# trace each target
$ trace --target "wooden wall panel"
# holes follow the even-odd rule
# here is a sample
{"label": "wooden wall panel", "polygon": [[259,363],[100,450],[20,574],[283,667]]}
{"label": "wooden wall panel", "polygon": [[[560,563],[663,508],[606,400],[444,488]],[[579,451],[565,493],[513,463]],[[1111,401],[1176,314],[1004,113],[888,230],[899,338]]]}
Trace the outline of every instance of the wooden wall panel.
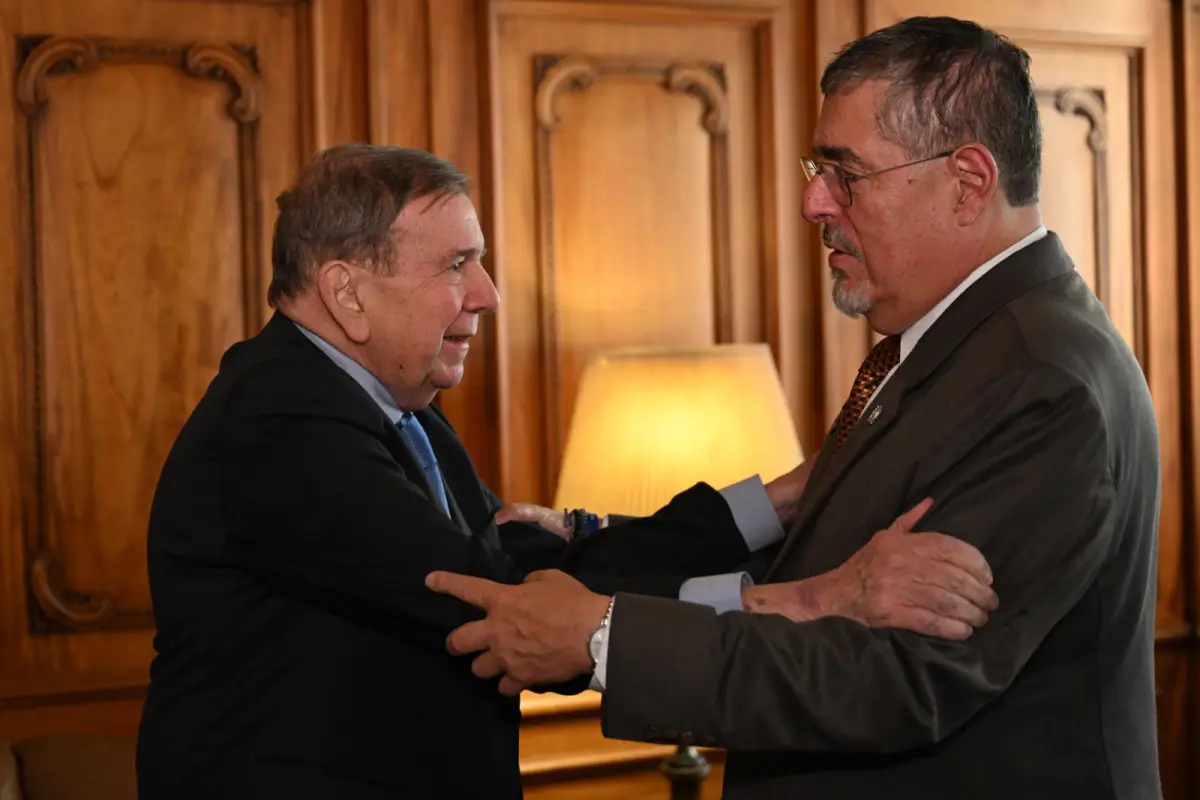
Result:
{"label": "wooden wall panel", "polygon": [[298,39],[300,51],[299,67],[311,76],[312,98],[309,106],[312,139],[302,153],[304,157],[338,143],[369,141],[370,127],[368,93],[373,84],[368,79],[370,50],[368,35],[369,14],[364,0],[312,0],[308,15],[301,14],[299,19],[307,21]]}
{"label": "wooden wall panel", "polygon": [[[32,525],[29,560],[35,628],[153,627],[145,571],[125,568],[141,559],[154,485],[170,444],[210,380],[226,347],[260,325],[256,293],[262,271],[254,180],[259,86],[248,58],[229,47],[172,47],[121,40],[51,39],[22,41],[28,53],[18,76],[18,100],[26,116],[26,176],[25,362],[33,367],[31,437],[42,501],[25,512]],[[206,77],[218,68],[231,82]],[[71,73],[47,78],[70,64]]]}
{"label": "wooden wall panel", "polygon": [[272,201],[296,172],[305,131],[298,98],[306,89],[298,66],[296,6],[117,1],[102,6],[63,2],[31,4],[9,0],[0,7],[0,32],[12,46],[0,49],[3,101],[0,105],[0,148],[16,156],[0,163],[8,179],[0,196],[1,293],[9,305],[0,327],[0,612],[0,730],[30,718],[25,709],[44,703],[62,711],[37,714],[40,730],[103,727],[86,715],[126,707],[119,699],[139,695],[147,679],[153,631],[145,571],[145,533],[150,501],[162,460],[229,343],[255,332],[265,317]]}
{"label": "wooden wall panel", "polygon": [[[799,232],[778,218],[796,219],[796,194],[762,175],[762,159],[769,159],[773,176],[781,163],[795,165],[794,155],[780,156],[778,125],[794,118],[790,110],[777,106],[776,71],[788,61],[778,40],[790,19],[770,10],[725,11],[545,2],[499,2],[494,17],[498,81],[496,162],[503,164],[496,228],[503,244],[497,269],[504,306],[500,320],[503,342],[501,489],[510,498],[550,502],[579,377],[590,355],[604,348],[641,345],[690,346],[732,341],[769,341],[782,367],[795,356],[796,328],[783,335],[778,307],[794,305],[780,297],[780,253],[797,253]],[[785,384],[799,397],[794,369],[786,369]],[[791,263],[786,286],[797,286]]]}
{"label": "wooden wall panel", "polygon": [[[613,345],[764,341],[772,344],[804,448],[811,453],[841,404],[872,338],[865,325],[833,311],[823,251],[799,212],[803,155],[819,108],[816,77],[833,51],[867,30],[917,12],[966,16],[1008,32],[1033,52],[1046,132],[1045,212],[1147,367],[1162,430],[1164,479],[1159,620],[1160,744],[1168,799],[1200,791],[1200,767],[1187,765],[1200,740],[1194,624],[1197,610],[1200,384],[1193,365],[1200,348],[1200,2],[1196,0],[1019,0],[999,4],[968,0],[180,0],[0,0],[1,138],[0,187],[0,385],[0,737],[133,730],[150,654],[142,535],[147,497],[173,430],[202,388],[224,343],[252,332],[262,317],[276,196],[313,150],[343,141],[368,141],[428,148],[468,171],[492,254],[487,261],[503,293],[501,312],[485,323],[460,387],[439,397],[486,480],[507,500],[548,500],[580,368],[592,351]],[[522,741],[531,797],[667,796],[654,752],[600,738],[593,705],[534,720]],[[90,70],[58,68],[45,76],[45,105],[32,130],[18,100],[21,36],[110,40],[141,54],[135,64],[109,54]],[[551,125],[541,125],[537,93],[550,69],[576,58],[596,69],[590,86],[562,85],[549,102]],[[226,72],[189,75],[181,55],[191,45],[226,47]],[[671,91],[667,77],[682,64],[705,82],[690,91]],[[253,123],[229,103],[243,86],[255,87]],[[53,608],[43,577],[77,593]],[[719,795],[719,762],[705,795]],[[1177,194],[1188,224],[1178,237]],[[1178,120],[1185,144],[1171,148]],[[1172,89],[1172,57],[1183,79]]]}

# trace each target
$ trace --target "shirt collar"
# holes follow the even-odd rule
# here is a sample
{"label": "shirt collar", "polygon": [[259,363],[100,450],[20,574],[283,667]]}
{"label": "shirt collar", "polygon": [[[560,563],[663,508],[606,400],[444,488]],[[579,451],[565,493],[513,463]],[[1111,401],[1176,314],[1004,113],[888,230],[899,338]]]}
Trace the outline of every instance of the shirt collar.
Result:
{"label": "shirt collar", "polygon": [[401,411],[390,392],[378,378],[363,366],[327,341],[293,320],[294,325],[322,352],[359,384],[376,403],[394,425],[411,417],[410,413]]}
{"label": "shirt collar", "polygon": [[914,348],[919,340],[962,293],[1000,263],[1025,247],[1047,236],[1047,228],[1040,224],[1035,230],[977,268],[970,274],[925,315],[901,334],[900,349],[900,360],[903,361]]}

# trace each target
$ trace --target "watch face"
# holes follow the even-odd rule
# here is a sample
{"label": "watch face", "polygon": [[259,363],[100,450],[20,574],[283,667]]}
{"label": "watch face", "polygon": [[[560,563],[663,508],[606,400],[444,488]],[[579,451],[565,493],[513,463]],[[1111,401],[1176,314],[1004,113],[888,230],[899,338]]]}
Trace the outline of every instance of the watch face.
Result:
{"label": "watch face", "polygon": [[601,627],[594,632],[590,638],[589,643],[589,651],[594,666],[597,662],[600,654],[601,634],[603,627]]}

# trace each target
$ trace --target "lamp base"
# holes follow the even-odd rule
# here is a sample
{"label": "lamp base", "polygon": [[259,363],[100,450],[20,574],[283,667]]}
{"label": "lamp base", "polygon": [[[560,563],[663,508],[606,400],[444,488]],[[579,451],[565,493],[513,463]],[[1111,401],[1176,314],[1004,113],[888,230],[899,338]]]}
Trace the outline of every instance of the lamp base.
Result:
{"label": "lamp base", "polygon": [[702,784],[711,772],[711,767],[705,758],[693,747],[679,746],[672,757],[662,762],[659,768],[671,785],[670,800],[700,800]]}

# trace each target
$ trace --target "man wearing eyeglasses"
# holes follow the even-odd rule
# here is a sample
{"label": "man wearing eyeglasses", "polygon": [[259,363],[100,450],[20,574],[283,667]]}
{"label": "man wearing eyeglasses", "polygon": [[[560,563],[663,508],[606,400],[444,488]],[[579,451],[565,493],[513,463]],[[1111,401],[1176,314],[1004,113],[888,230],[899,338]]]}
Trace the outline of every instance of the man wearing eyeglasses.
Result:
{"label": "man wearing eyeglasses", "polygon": [[428,584],[481,606],[489,615],[450,634],[451,652],[476,653],[476,674],[504,675],[508,690],[549,675],[588,674],[604,695],[603,726],[609,737],[728,748],[725,798],[966,798],[1159,799],[1153,668],[1159,457],[1153,405],[1140,366],[1037,209],[1042,138],[1027,54],[990,30],[956,19],[915,17],[848,45],[823,73],[824,103],[807,167],[804,217],[823,228],[838,310],[865,317],[882,339],[869,355],[823,447],[787,537],[768,553],[745,596],[746,610],[756,609],[777,583],[856,564],[861,537],[922,496],[934,498],[928,524],[979,547],[993,568],[999,607],[971,637],[949,641],[834,617],[803,622],[625,594],[597,597],[558,572],[512,588],[440,572]]}

